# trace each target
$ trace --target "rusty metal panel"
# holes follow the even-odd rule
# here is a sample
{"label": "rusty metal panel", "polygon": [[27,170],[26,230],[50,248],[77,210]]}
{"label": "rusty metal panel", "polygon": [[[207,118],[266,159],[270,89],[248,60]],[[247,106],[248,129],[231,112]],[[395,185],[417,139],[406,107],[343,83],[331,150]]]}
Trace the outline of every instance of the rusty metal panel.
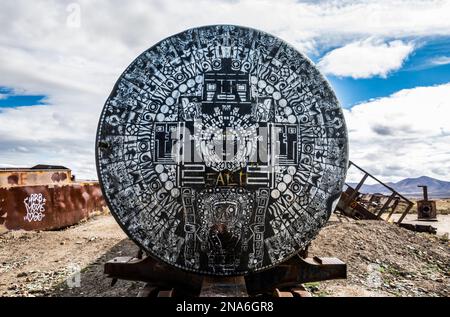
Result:
{"label": "rusty metal panel", "polygon": [[436,201],[432,200],[420,200],[416,202],[417,206],[418,220],[433,221],[437,221],[437,216]]}
{"label": "rusty metal panel", "polygon": [[0,188],[0,225],[1,229],[14,230],[20,229],[29,230],[44,230],[61,228],[75,224],[82,220],[87,218],[96,211],[102,211],[106,205],[103,199],[102,193],[98,183],[93,182],[91,183],[74,183],[62,186],[56,185],[21,186],[5,188]]}
{"label": "rusty metal panel", "polygon": [[435,221],[437,221],[437,216],[436,201],[428,199],[428,187],[424,185],[419,185],[423,190],[423,199],[418,201],[417,200],[417,204],[418,220]]}
{"label": "rusty metal panel", "polygon": [[22,169],[4,169],[0,171],[0,187],[23,186],[43,185],[48,184],[59,184],[59,185],[71,183],[71,170],[44,170]]}

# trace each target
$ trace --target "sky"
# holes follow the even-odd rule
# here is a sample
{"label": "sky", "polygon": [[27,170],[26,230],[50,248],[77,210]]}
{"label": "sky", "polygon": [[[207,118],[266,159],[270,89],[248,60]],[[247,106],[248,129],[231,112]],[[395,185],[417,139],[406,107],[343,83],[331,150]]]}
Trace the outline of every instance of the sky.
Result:
{"label": "sky", "polygon": [[163,38],[193,27],[214,24],[236,24],[266,31],[285,40],[311,59],[331,83],[343,108],[349,133],[350,159],[386,182],[425,175],[450,182],[450,18],[450,0],[369,1],[221,0],[141,0],[53,1],[1,0],[0,5],[0,132],[0,167],[32,166],[36,164],[64,165],[72,169],[78,179],[96,179],[94,148],[96,129],[101,110],[115,82],[126,67],[141,53]]}

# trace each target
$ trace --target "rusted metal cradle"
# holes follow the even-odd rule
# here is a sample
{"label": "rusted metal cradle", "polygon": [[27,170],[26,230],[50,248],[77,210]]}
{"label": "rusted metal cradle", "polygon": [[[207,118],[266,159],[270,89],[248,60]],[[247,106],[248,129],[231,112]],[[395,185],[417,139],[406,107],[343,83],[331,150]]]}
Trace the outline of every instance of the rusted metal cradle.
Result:
{"label": "rusted metal cradle", "polygon": [[269,34],[252,29],[229,25],[219,25],[191,29],[163,40],[140,55],[122,74],[106,102],[99,122],[96,145],[97,169],[103,192],[112,213],[122,228],[147,256],[141,260],[126,258],[106,263],[105,270],[110,277],[146,280],[154,286],[175,287],[181,293],[189,288],[184,282],[195,285],[206,279],[215,279],[218,285],[226,277],[244,276],[248,294],[271,291],[280,287],[294,288],[307,280],[344,277],[345,264],[337,260],[300,257],[329,217],[341,194],[348,163],[347,134],[344,118],[334,92],[324,78],[309,60],[288,44]]}
{"label": "rusted metal cradle", "polygon": [[117,257],[107,262],[104,267],[105,274],[112,279],[112,287],[120,279],[146,282],[146,286],[139,292],[138,297],[152,297],[199,296],[203,297],[220,296],[236,297],[259,296],[292,297],[310,297],[309,292],[303,287],[302,283],[314,282],[335,279],[344,279],[348,276],[346,264],[337,258],[315,257],[307,257],[303,251],[283,263],[260,273],[250,273],[243,277],[216,277],[206,276],[177,269],[160,261],[156,260],[150,256],[140,257]]}

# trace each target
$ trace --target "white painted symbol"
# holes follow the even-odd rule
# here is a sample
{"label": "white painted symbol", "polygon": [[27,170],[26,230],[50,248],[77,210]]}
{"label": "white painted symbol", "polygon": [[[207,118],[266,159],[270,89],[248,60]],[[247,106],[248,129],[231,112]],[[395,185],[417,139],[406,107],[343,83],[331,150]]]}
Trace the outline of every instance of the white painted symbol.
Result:
{"label": "white painted symbol", "polygon": [[36,193],[30,195],[24,199],[24,203],[26,208],[27,213],[23,220],[25,220],[29,222],[36,221],[41,221],[45,215],[44,216],[46,199],[41,193],[36,194]]}

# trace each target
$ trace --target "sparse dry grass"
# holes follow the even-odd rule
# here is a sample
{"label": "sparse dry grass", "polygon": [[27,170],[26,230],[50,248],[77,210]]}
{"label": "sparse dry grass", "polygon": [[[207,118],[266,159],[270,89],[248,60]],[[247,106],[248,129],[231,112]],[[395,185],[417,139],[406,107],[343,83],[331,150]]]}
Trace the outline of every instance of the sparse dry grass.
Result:
{"label": "sparse dry grass", "polygon": [[444,199],[442,200],[437,200],[436,203],[437,213],[440,214],[446,214],[444,215],[450,214],[450,199]]}

